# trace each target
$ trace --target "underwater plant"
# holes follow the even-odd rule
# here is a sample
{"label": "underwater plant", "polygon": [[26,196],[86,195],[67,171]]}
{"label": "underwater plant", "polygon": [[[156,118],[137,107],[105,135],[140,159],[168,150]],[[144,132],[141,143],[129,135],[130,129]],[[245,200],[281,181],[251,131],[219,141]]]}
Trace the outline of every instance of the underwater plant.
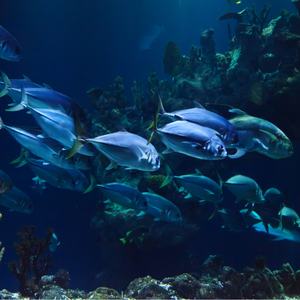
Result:
{"label": "underwater plant", "polygon": [[[30,227],[24,227],[23,232],[16,233],[21,238],[21,243],[15,243],[14,246],[19,257],[19,267],[17,262],[11,262],[8,266],[12,274],[16,276],[19,281],[20,285],[19,292],[24,296],[28,296],[33,297],[34,294],[37,288],[37,286],[42,276],[46,274],[49,268],[53,267],[52,262],[51,263],[52,258],[49,254],[44,257],[40,256],[46,253],[46,248],[51,244],[51,240],[53,232],[53,229],[47,229],[45,236],[45,240],[40,240],[33,235],[35,231],[34,225]],[[35,276],[28,280],[28,276],[31,270],[32,270]]]}

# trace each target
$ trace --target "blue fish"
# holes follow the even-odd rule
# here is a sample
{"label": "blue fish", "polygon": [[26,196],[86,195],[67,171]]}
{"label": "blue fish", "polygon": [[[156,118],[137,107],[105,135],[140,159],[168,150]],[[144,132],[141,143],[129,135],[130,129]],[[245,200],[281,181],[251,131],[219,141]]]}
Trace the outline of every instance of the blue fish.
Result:
{"label": "blue fish", "polygon": [[0,58],[10,61],[20,61],[22,57],[21,52],[21,48],[17,40],[4,28],[0,25]]}
{"label": "blue fish", "polygon": [[60,245],[60,242],[59,242],[57,237],[55,233],[53,233],[52,236],[51,240],[51,244],[49,245],[49,249],[51,252],[55,252],[58,245]]}

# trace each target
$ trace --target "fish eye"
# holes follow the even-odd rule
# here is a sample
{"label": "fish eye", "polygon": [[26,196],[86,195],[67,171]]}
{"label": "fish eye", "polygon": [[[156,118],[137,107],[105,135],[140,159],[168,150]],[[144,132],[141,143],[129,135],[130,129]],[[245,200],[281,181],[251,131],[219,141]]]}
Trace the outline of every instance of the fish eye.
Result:
{"label": "fish eye", "polygon": [[218,148],[218,153],[222,153],[224,150],[224,149],[223,145],[219,145]]}
{"label": "fish eye", "polygon": [[158,155],[156,158],[156,163],[157,165],[160,161],[160,159]]}

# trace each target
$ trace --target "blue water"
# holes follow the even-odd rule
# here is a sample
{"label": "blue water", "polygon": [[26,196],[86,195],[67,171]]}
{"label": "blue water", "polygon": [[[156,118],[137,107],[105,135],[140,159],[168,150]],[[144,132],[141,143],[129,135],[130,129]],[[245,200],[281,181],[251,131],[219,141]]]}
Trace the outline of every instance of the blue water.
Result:
{"label": "blue water", "polygon": [[[215,30],[216,47],[218,52],[223,53],[228,50],[227,22],[217,21],[217,17],[228,11],[240,11],[246,6],[250,7],[253,1],[245,0],[242,5],[228,6],[226,0],[124,0],[54,0],[50,1],[32,0],[28,1],[12,0],[2,0],[0,4],[0,24],[12,33],[18,40],[22,48],[23,59],[16,63],[0,60],[0,68],[11,78],[20,78],[23,73],[37,83],[46,83],[56,90],[70,96],[91,112],[92,108],[88,104],[86,91],[97,86],[105,88],[119,75],[123,78],[127,97],[131,99],[130,88],[135,80],[140,81],[146,86],[152,65],[159,79],[171,80],[170,76],[164,73],[162,61],[165,45],[172,40],[179,45],[182,54],[189,55],[189,49],[192,44],[199,46],[199,38],[202,31],[211,28]],[[97,202],[97,193],[82,195],[78,193],[56,189],[48,186],[41,197],[31,189],[33,175],[27,166],[16,169],[8,163],[19,156],[19,147],[6,131],[0,130],[0,169],[10,175],[15,185],[29,194],[34,203],[34,212],[31,216],[9,211],[4,207],[0,207],[3,218],[0,224],[0,239],[7,250],[0,265],[0,289],[5,288],[11,291],[17,291],[19,286],[16,278],[10,274],[7,266],[10,261],[18,259],[12,244],[18,240],[16,233],[22,230],[24,225],[34,225],[37,229],[37,233],[41,238],[47,227],[52,227],[62,243],[53,256],[54,268],[48,272],[53,273],[63,267],[70,272],[71,280],[70,287],[91,290],[96,288],[94,274],[101,272],[103,264],[95,237],[89,226],[90,221],[94,215]],[[298,256],[300,245],[285,241],[272,243],[266,235],[253,232],[245,234],[231,233],[220,229],[222,221],[206,222],[199,235],[191,244],[191,252],[198,254],[201,263],[211,254],[223,254],[225,262],[241,271],[247,266],[251,266],[254,258],[259,254],[266,255],[268,266],[272,269],[280,268],[282,263],[290,262],[294,269],[300,269]],[[298,196],[299,145],[294,143],[295,153],[293,157],[280,161],[265,159],[249,164],[245,164],[238,170],[259,181],[263,190],[275,185],[283,190],[292,185],[291,197],[293,201],[291,207],[299,211]],[[10,99],[6,97],[0,100],[0,115],[7,124],[15,126],[33,124],[32,118],[22,112],[10,113],[4,111]],[[152,24],[164,26],[164,30],[153,43],[150,50],[138,51],[138,42]],[[297,12],[292,3],[286,0],[272,0],[271,18],[278,16],[282,7],[291,12]],[[258,11],[268,2],[255,1]]]}

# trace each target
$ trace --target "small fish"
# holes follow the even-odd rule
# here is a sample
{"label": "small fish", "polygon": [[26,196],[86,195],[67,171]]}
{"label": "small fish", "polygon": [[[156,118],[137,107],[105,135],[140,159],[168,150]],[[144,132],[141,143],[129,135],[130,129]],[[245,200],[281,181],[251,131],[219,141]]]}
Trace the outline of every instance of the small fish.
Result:
{"label": "small fish", "polygon": [[49,249],[51,252],[55,252],[58,245],[60,245],[60,242],[59,242],[57,237],[55,233],[53,233],[52,236],[51,240],[51,244],[49,245]]}
{"label": "small fish", "polygon": [[241,4],[242,1],[240,0],[227,0],[227,3],[231,5],[232,4]]}
{"label": "small fish", "polygon": [[[224,182],[223,180],[223,185],[227,187],[237,198],[235,202],[236,203],[240,201],[241,200],[245,200],[252,204],[256,203],[260,203],[264,200],[263,193],[261,189],[257,183],[251,178],[246,176],[240,175],[236,175]],[[222,180],[221,177],[220,180]]]}
{"label": "small fish", "polygon": [[127,232],[125,237],[120,239],[120,241],[124,244],[126,244],[126,242],[130,242],[128,243],[134,242],[138,240],[142,242],[144,238],[144,236],[152,229],[147,227],[141,226],[138,227],[132,230]]}
{"label": "small fish", "polygon": [[0,58],[10,61],[20,61],[22,57],[21,52],[21,48],[18,42],[6,29],[1,26],[0,27]]}
{"label": "small fish", "polygon": [[[177,121],[167,124],[160,128],[156,128],[156,120],[153,132],[157,132],[160,136],[161,140],[167,148],[163,153],[164,154],[175,152],[181,153],[195,158],[207,160],[218,160],[223,159],[227,157],[227,152],[225,146],[223,142],[218,136],[219,134],[215,130],[205,127],[190,122],[184,121]],[[149,143],[153,135],[153,134],[150,138]]]}
{"label": "small fish", "polygon": [[246,227],[245,221],[242,214],[238,211],[238,210],[226,208],[228,209],[222,208],[224,209],[218,210],[218,212],[221,216],[224,222],[226,227],[227,227],[231,230],[237,232],[242,232]]}
{"label": "small fish", "polygon": [[258,223],[252,226],[257,231],[267,233],[276,237],[273,241],[288,240],[300,243],[300,233],[297,231],[291,231],[284,228],[283,228],[281,224],[278,228],[272,228],[272,227],[268,225],[269,226],[268,231],[266,231],[264,226],[262,223]]}
{"label": "small fish", "polygon": [[178,176],[174,176],[171,171],[169,167],[165,164],[167,172],[167,176],[163,183],[161,184],[160,188],[166,185],[173,179],[177,183],[184,187],[191,195],[205,201],[217,204],[223,200],[222,186],[217,184],[215,181],[201,174],[200,170],[196,170],[196,174],[191,174]]}
{"label": "small fish", "polygon": [[126,167],[126,170],[134,169],[142,171],[157,171],[160,167],[160,158],[155,147],[151,144],[147,144],[147,140],[135,134],[129,133],[123,128],[118,132],[104,135],[93,138],[79,138],[70,151],[68,157],[71,157],[75,153],[86,143],[91,143],[102,153],[110,159],[110,165],[105,169],[108,170],[113,169],[119,165]]}
{"label": "small fish", "polygon": [[170,118],[174,121],[178,120],[182,120],[190,122],[206,127],[210,128],[218,132],[225,145],[225,146],[234,145],[238,145],[238,135],[237,131],[233,125],[227,120],[221,116],[215,113],[205,109],[200,103],[194,101],[195,108],[188,109],[176,111],[171,113],[167,113],[164,109],[162,102],[160,97],[158,97],[158,111],[159,115],[165,116]]}
{"label": "small fish", "polygon": [[299,227],[300,223],[300,219],[297,213],[292,209],[288,207],[285,206],[279,211],[278,216],[280,217],[280,221],[282,225],[282,228],[289,230],[295,230]]}
{"label": "small fish", "polygon": [[37,182],[46,182],[55,187],[74,191],[78,191],[83,193],[89,187],[89,183],[87,179],[83,173],[76,169],[64,169],[48,163],[45,163],[45,161],[40,159],[36,159],[29,156],[28,152],[21,156],[23,157],[23,161],[19,163],[22,164],[27,163],[32,170],[37,176],[33,179]]}
{"label": "small fish", "polygon": [[[143,193],[143,196],[146,198],[147,202],[147,210],[142,211],[146,214],[149,214],[155,217],[154,219],[155,221],[162,220],[168,222],[182,222],[182,218],[181,213],[177,206],[167,199],[152,192],[148,192],[150,193]],[[144,213],[137,215],[140,216]]]}
{"label": "small fish", "polygon": [[270,203],[274,205],[278,204],[280,200],[283,200],[284,196],[279,190],[273,187],[271,188],[269,188],[264,194],[264,198]]}
{"label": "small fish", "polygon": [[254,211],[259,215],[262,220],[264,227],[265,225],[266,231],[267,231],[269,227],[266,225],[270,224],[273,228],[277,228],[279,225],[280,224],[278,216],[279,211],[274,205],[267,201],[263,201],[262,203],[256,204],[254,206]]}
{"label": "small fish", "polygon": [[[135,189],[130,186],[125,184],[113,183],[108,183],[110,184],[101,185],[97,185],[103,193],[107,196],[110,201],[121,205],[125,207],[134,209],[139,210],[147,210],[147,201],[144,195],[136,189]],[[109,203],[109,200],[108,202],[106,201],[105,203]]]}
{"label": "small fish", "polygon": [[254,211],[251,211],[250,214],[248,209],[241,209],[240,212],[243,215],[246,227],[249,228],[249,227],[253,227],[253,225],[258,223],[262,222],[262,220],[258,214]]}

